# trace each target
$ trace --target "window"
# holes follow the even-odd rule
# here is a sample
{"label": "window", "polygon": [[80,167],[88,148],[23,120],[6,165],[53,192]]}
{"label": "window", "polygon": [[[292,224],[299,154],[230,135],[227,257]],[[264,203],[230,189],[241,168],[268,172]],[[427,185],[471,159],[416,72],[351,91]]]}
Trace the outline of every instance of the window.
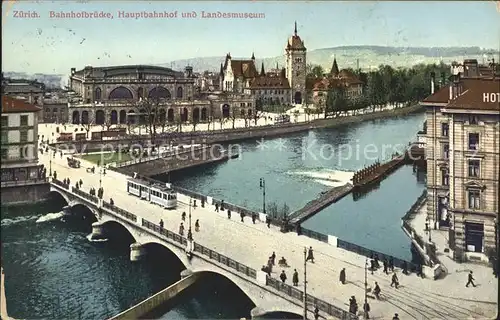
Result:
{"label": "window", "polygon": [[479,177],[480,173],[480,162],[481,161],[473,159],[475,160],[469,160],[468,163],[468,171],[469,177]]}
{"label": "window", "polygon": [[1,143],[8,143],[8,131],[2,131],[1,134]]}
{"label": "window", "polygon": [[8,117],[6,116],[2,116],[1,119],[1,126],[4,127],[8,127]]}
{"label": "window", "polygon": [[20,118],[20,125],[23,126],[27,126],[28,124],[28,116],[26,115],[22,115]]}
{"label": "window", "polygon": [[448,137],[449,135],[449,124],[447,123],[442,123],[441,126],[442,136],[444,137]]}
{"label": "window", "polygon": [[445,159],[449,159],[449,144],[444,144],[443,147],[443,158]]}
{"label": "window", "polygon": [[476,116],[469,116],[469,124],[478,124],[478,121]]}
{"label": "window", "polygon": [[469,145],[469,150],[478,150],[479,148],[479,133],[469,133],[468,141]]}
{"label": "window", "polygon": [[441,169],[441,176],[442,178],[441,185],[445,186],[449,186],[449,174],[447,169]]}
{"label": "window", "polygon": [[475,189],[471,189],[469,190],[468,191],[468,195],[469,209],[480,209],[480,190]]}
{"label": "window", "polygon": [[8,149],[4,148],[2,148],[1,151],[1,159],[7,159],[8,157]]}
{"label": "window", "polygon": [[28,142],[28,132],[27,130],[24,130],[20,131],[20,142]]}
{"label": "window", "polygon": [[20,159],[24,159],[26,154],[25,153],[25,148],[21,147],[20,149],[19,147],[19,157]]}

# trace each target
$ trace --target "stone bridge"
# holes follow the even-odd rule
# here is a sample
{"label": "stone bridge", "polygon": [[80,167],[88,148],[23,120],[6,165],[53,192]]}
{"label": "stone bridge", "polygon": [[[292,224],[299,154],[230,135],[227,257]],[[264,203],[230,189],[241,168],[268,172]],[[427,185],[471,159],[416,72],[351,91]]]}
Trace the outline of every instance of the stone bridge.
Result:
{"label": "stone bridge", "polygon": [[[68,207],[85,206],[95,217],[97,221],[92,224],[92,238],[106,238],[106,226],[110,224],[118,224],[129,232],[135,242],[130,245],[130,261],[138,261],[148,253],[148,247],[153,244],[161,245],[171,251],[182,263],[190,273],[202,273],[206,272],[215,273],[228,279],[236,285],[256,306],[251,312],[252,317],[262,316],[269,313],[284,312],[295,314],[300,317],[303,313],[303,292],[289,285],[280,283],[275,280],[268,278],[264,272],[249,267],[229,257],[219,253],[169,230],[111,204],[74,187],[68,185],[58,180],[53,179],[51,183],[51,192],[57,193],[68,203]],[[321,304],[327,315],[336,314],[338,319],[358,319],[355,316],[308,295],[308,309],[309,317],[313,317],[314,305]]]}

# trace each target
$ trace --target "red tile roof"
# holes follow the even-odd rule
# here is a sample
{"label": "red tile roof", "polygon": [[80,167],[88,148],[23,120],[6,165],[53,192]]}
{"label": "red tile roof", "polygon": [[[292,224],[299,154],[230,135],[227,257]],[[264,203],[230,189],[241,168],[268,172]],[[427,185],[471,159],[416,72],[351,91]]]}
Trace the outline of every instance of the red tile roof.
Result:
{"label": "red tile roof", "polygon": [[2,113],[16,113],[33,112],[37,112],[41,110],[43,110],[42,109],[32,104],[30,104],[22,100],[16,99],[9,96],[2,95],[2,100],[1,105],[2,109]]}
{"label": "red tile roof", "polygon": [[[494,111],[500,111],[500,78],[493,79],[471,79],[463,83],[465,91],[458,97],[446,106],[446,109],[450,109]],[[492,101],[492,95],[497,95],[494,99],[495,102]],[[485,93],[488,97],[488,99],[484,98]]]}
{"label": "red tile roof", "polygon": [[288,39],[287,48],[287,49],[302,50],[306,50],[304,43],[299,36],[295,34]]}
{"label": "red tile roof", "polygon": [[448,103],[449,99],[449,86],[444,86],[437,91],[433,94],[429,96],[422,101],[422,104],[429,103]]}
{"label": "red tile roof", "polygon": [[261,76],[257,77],[251,80],[250,84],[250,88],[255,89],[263,88],[290,89],[290,86],[288,80],[284,77],[282,72],[279,76],[269,76],[271,75]]}

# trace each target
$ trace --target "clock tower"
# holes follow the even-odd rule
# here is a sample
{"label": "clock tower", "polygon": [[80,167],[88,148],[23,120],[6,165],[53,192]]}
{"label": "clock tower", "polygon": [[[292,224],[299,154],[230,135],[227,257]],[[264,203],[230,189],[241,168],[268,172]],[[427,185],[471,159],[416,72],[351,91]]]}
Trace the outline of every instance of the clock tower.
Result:
{"label": "clock tower", "polygon": [[306,95],[306,48],[303,42],[297,33],[297,23],[295,22],[294,34],[289,38],[285,48],[286,66],[286,74],[291,90],[291,100],[293,104],[302,104],[303,101]]}

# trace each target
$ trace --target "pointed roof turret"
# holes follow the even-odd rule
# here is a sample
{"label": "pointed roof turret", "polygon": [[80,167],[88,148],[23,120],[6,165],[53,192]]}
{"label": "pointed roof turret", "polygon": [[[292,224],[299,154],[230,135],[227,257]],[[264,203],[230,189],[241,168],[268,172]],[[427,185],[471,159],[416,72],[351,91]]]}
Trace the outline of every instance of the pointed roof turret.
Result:
{"label": "pointed roof turret", "polygon": [[299,51],[306,51],[306,49],[304,43],[298,35],[297,30],[297,24],[295,20],[294,31],[294,33],[288,40],[285,50],[290,51],[288,50]]}
{"label": "pointed roof turret", "polygon": [[220,67],[220,75],[224,74],[223,73],[223,65],[221,62]]}
{"label": "pointed roof turret", "polygon": [[252,52],[252,56],[251,59],[254,60],[255,60],[254,52]]}
{"label": "pointed roof turret", "polygon": [[339,70],[335,56],[334,57],[334,58],[332,66],[330,73],[333,76],[337,76],[339,74]]}
{"label": "pointed roof turret", "polygon": [[263,76],[265,75],[264,65],[262,61],[261,67],[261,71],[260,75]]}
{"label": "pointed roof turret", "polygon": [[297,22],[295,21],[294,31],[294,35],[297,36]]}

